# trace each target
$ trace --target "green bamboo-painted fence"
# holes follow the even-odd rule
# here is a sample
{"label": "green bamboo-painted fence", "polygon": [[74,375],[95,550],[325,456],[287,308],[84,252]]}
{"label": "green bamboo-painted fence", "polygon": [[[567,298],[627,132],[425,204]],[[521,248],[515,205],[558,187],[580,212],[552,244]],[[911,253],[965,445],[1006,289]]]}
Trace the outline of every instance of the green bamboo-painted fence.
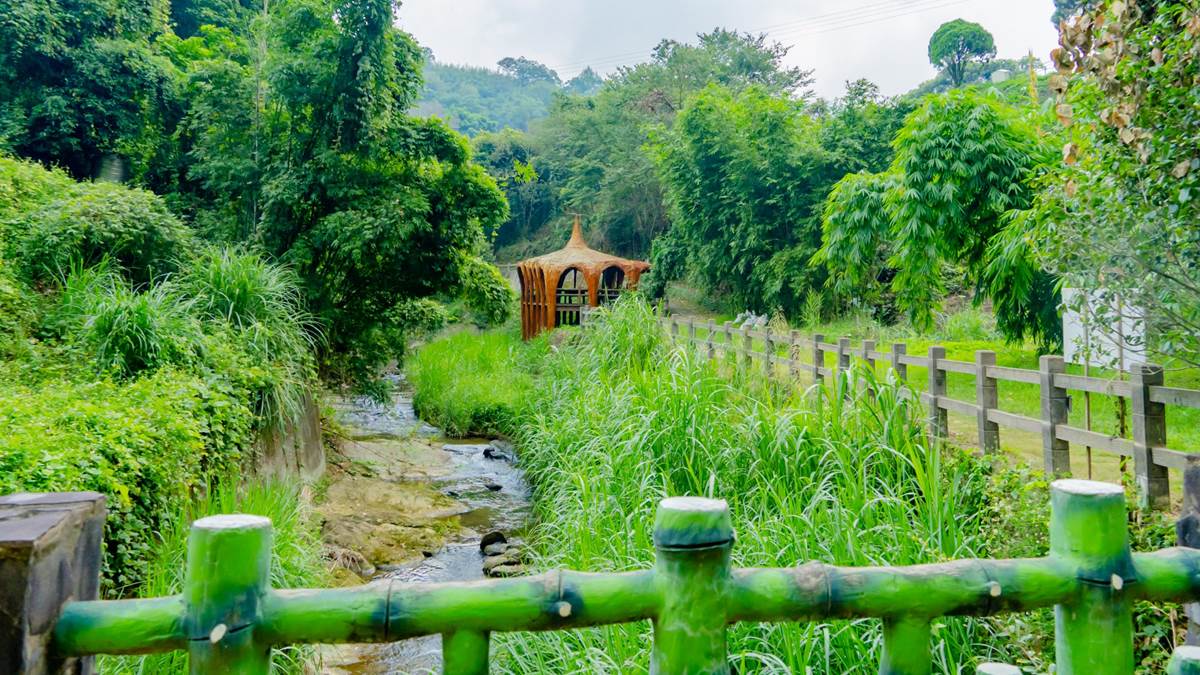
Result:
{"label": "green bamboo-painted fence", "polygon": [[[267,673],[271,648],[298,643],[385,642],[441,633],[447,673],[487,673],[489,662],[489,637],[492,632],[558,630],[648,620],[653,624],[652,674],[727,673],[726,627],[737,622],[817,621],[869,617],[882,618],[884,639],[879,673],[912,675],[931,672],[930,629],[932,619],[948,615],[986,615],[1055,606],[1057,672],[1063,675],[1125,675],[1133,671],[1132,603],[1137,600],[1186,602],[1200,599],[1200,550],[1181,547],[1137,554],[1129,551],[1124,493],[1118,485],[1062,479],[1051,486],[1051,554],[1043,559],[969,560],[905,567],[837,567],[814,562],[790,568],[736,569],[730,565],[735,536],[725,501],[686,497],[669,498],[660,503],[653,532],[657,560],[651,570],[603,574],[557,571],[524,578],[421,585],[386,580],[354,588],[318,590],[273,590],[268,585],[271,527],[268,519],[243,515],[208,517],[195,522],[190,535],[183,593],[168,598],[67,603],[54,629],[53,646],[59,656],[189,651],[192,673]],[[1200,673],[1198,655],[1180,650],[1170,672]],[[1005,673],[1008,667],[987,663],[978,672]]]}

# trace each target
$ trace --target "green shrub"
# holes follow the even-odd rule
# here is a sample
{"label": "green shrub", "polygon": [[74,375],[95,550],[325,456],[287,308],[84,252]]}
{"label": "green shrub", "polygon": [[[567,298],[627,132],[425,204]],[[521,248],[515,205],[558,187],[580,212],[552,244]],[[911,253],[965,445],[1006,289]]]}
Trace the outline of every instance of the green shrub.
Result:
{"label": "green shrub", "polygon": [[[166,519],[150,550],[146,580],[138,593],[138,597],[160,597],[181,592],[186,559],[187,537],[193,520],[212,515],[239,513],[266,516],[272,521],[272,551],[271,584],[273,588],[312,588],[326,586],[326,569],[320,557],[320,534],[296,485],[270,482],[249,482],[239,487],[236,476],[228,476]],[[134,657],[101,657],[98,664],[101,673],[188,673],[187,652],[177,651],[172,653]],[[273,673],[301,673],[314,654],[312,647],[286,647],[273,652]]]}
{"label": "green shrub", "polygon": [[968,307],[944,317],[941,328],[938,332],[938,337],[951,341],[971,341],[996,340],[1000,337],[996,327],[996,320],[993,316],[975,307]]}
{"label": "green shrub", "polygon": [[473,315],[478,326],[485,327],[502,325],[514,315],[517,305],[516,293],[497,267],[475,256],[460,256],[460,274],[462,281],[462,294],[467,307]]}
{"label": "green shrub", "polygon": [[162,200],[150,192],[107,183],[82,183],[64,191],[66,195],[49,203],[21,218],[19,258],[30,278],[45,282],[62,277],[76,262],[89,267],[107,258],[115,262],[134,284],[144,284],[162,275],[174,272],[192,244],[191,232],[167,208]]}
{"label": "green shrub", "polygon": [[60,197],[65,192],[72,188],[75,184],[66,173],[60,170],[47,170],[37,163],[0,156],[0,256],[7,247],[14,219],[34,211],[44,204]]}
{"label": "green shrub", "polygon": [[168,368],[125,384],[107,379],[92,382],[58,379],[32,386],[0,381],[0,488],[0,492],[94,490],[108,495],[109,515],[105,532],[105,588],[119,594],[133,588],[145,578],[154,537],[168,517],[181,511],[192,491],[202,489],[213,475],[224,475],[237,466],[253,439],[254,414],[247,403],[249,394],[220,379],[203,379]]}
{"label": "green shrub", "polygon": [[4,259],[0,256],[0,359],[12,358],[19,351],[35,320],[34,295],[13,273]]}

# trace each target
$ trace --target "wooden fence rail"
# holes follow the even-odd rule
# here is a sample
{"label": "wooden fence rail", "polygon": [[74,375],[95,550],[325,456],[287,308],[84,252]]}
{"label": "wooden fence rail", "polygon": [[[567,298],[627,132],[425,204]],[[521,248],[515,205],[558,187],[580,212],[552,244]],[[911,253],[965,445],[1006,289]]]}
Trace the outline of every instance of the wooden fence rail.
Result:
{"label": "wooden fence rail", "polygon": [[[1200,462],[1200,456],[1167,447],[1166,405],[1200,409],[1200,391],[1164,386],[1163,368],[1150,364],[1135,365],[1126,372],[1127,380],[1114,380],[1069,374],[1062,356],[1042,356],[1037,370],[997,366],[995,352],[984,350],[976,351],[973,362],[947,359],[943,346],[929,346],[926,356],[909,355],[905,343],[893,344],[889,352],[878,351],[872,340],[855,347],[847,337],[830,343],[824,335],[800,336],[795,330],[785,334],[771,332],[769,328],[733,327],[729,321],[719,327],[710,321],[699,325],[708,330],[704,338],[696,338],[696,322],[669,316],[659,318],[675,342],[701,345],[701,353],[714,358],[719,354],[734,354],[738,363],[764,365],[768,376],[778,376],[778,366],[791,375],[805,374],[816,383],[830,377],[844,377],[856,360],[873,372],[877,363],[887,363],[898,379],[907,380],[909,366],[927,368],[928,378],[921,399],[927,409],[928,427],[935,440],[949,437],[949,411],[974,418],[978,445],[986,454],[999,451],[1002,427],[1041,435],[1044,470],[1051,477],[1070,476],[1071,444],[1081,445],[1112,455],[1132,458],[1141,505],[1159,509],[1169,505],[1169,470],[1185,470],[1192,462]],[[1128,399],[1130,406],[1130,439],[1070,425],[1068,417],[1072,390]],[[1000,409],[999,386],[1000,381],[1036,385],[1041,389],[1041,410],[1038,418]],[[975,400],[959,400],[948,396],[947,376],[950,372],[975,378]],[[680,335],[679,325],[688,325],[687,336]],[[808,363],[799,356],[806,352],[812,357]],[[787,345],[786,355],[780,355],[779,345]],[[833,367],[829,367],[826,354],[832,355]],[[723,341],[714,341],[714,336],[724,336]],[[741,340],[731,339],[736,331]]]}
{"label": "wooden fence rail", "polygon": [[[387,642],[441,633],[445,673],[488,673],[491,632],[548,631],[648,620],[652,621],[651,674],[730,673],[726,648],[726,627],[738,622],[822,621],[873,617],[883,621],[880,673],[918,675],[932,672],[931,625],[936,617],[955,615],[981,616],[1056,606],[1056,672],[1065,675],[1128,675],[1134,668],[1132,606],[1137,600],[1182,602],[1200,600],[1200,550],[1179,547],[1146,553],[1130,553],[1124,493],[1119,485],[1064,479],[1051,485],[1050,555],[1042,559],[968,560],[904,567],[837,567],[814,562],[785,569],[735,569],[730,565],[734,534],[725,501],[687,497],[668,498],[660,503],[652,533],[657,558],[652,569],[602,574],[556,571],[525,578],[437,584],[409,584],[391,580],[350,588],[315,590],[270,589],[271,522],[247,515],[215,516],[195,521],[190,532],[182,594],[168,597],[112,601],[68,601],[53,620],[48,652],[60,661],[95,654],[130,654],[186,650],[192,673],[268,673],[272,648],[297,643]],[[1183,648],[1174,656],[1173,672],[1200,672],[1200,658]],[[1011,666],[984,664],[978,673],[1017,673]],[[13,503],[30,503],[33,496],[18,496]]]}

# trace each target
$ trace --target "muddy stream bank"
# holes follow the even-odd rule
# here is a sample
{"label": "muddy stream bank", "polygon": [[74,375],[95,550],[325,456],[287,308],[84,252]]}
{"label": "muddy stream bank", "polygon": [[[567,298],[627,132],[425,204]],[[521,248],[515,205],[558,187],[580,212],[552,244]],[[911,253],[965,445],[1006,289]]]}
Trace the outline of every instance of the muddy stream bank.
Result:
{"label": "muddy stream bank", "polygon": [[[520,574],[519,547],[529,513],[529,488],[512,462],[511,445],[490,439],[449,439],[416,417],[408,390],[402,383],[392,402],[381,406],[367,399],[344,399],[333,402],[346,437],[341,446],[341,457],[331,458],[329,473],[316,499],[327,555],[333,561],[337,582],[348,585],[389,578],[416,583],[483,579],[485,561],[496,576]],[[438,673],[441,667],[440,636],[383,645],[349,645],[325,648],[322,655],[324,673]],[[480,542],[487,534],[489,543],[501,532],[511,548],[499,557],[506,545],[491,546],[486,557]]]}

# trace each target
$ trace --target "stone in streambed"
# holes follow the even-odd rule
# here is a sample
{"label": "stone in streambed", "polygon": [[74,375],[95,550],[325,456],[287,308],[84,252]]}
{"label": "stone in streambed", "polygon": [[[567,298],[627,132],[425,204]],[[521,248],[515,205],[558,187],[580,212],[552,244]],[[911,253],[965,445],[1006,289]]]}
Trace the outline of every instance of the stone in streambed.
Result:
{"label": "stone in streambed", "polygon": [[480,548],[481,552],[485,552],[487,547],[495,544],[502,543],[506,544],[508,540],[504,534],[498,531],[494,531],[484,534],[480,541]]}
{"label": "stone in streambed", "polygon": [[509,549],[509,544],[500,542],[485,546],[482,551],[485,556],[497,556],[502,554]]}
{"label": "stone in streambed", "polygon": [[515,460],[515,447],[510,443],[500,439],[492,441],[483,451],[483,456],[488,459],[511,462]]}
{"label": "stone in streambed", "polygon": [[502,578],[523,576],[528,574],[527,568],[521,564],[510,564],[501,566],[494,568],[487,573],[489,577]]}

